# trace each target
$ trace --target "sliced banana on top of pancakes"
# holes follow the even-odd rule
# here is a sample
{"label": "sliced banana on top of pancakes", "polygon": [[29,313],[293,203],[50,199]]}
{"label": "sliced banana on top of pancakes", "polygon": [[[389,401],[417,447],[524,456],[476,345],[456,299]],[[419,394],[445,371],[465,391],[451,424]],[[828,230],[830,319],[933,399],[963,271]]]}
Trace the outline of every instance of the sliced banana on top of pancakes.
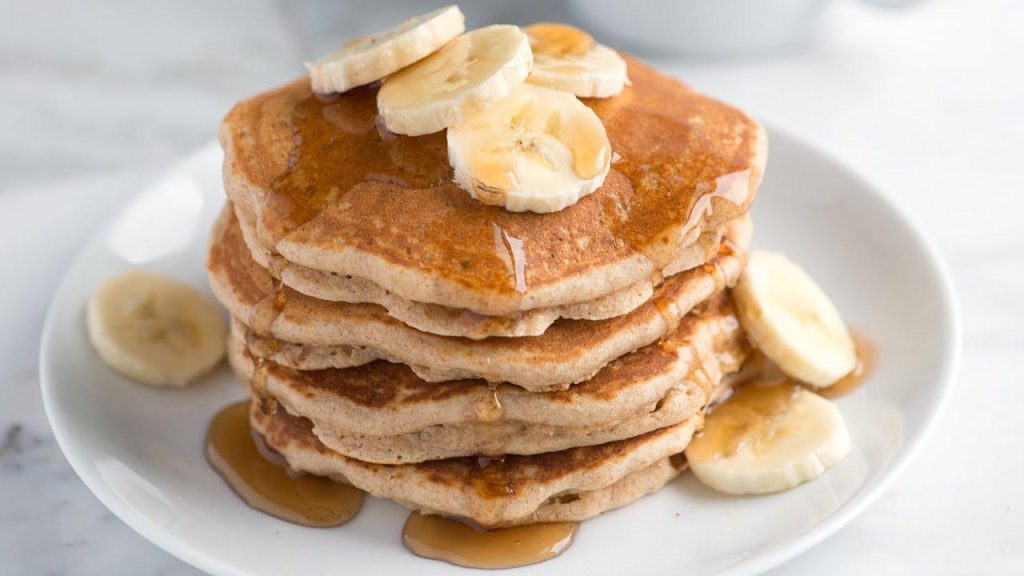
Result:
{"label": "sliced banana on top of pancakes", "polygon": [[313,91],[319,94],[342,92],[377,81],[430,55],[464,32],[464,15],[457,6],[451,5],[406,21],[393,28],[377,34],[354,39],[346,43],[337,51],[313,63],[305,65],[309,71]]}
{"label": "sliced banana on top of pancakes", "polygon": [[449,128],[447,135],[449,162],[453,165],[455,182],[483,203],[503,206],[510,211],[555,212],[575,203],[601,186],[610,168],[611,149],[604,126],[594,112],[570,93],[524,83],[506,97],[460,124]]}
{"label": "sliced banana on top of pancakes", "polygon": [[468,32],[458,37],[433,54],[387,78],[377,95],[378,110],[387,128],[396,134],[419,135],[437,132],[466,120],[470,116],[483,110],[506,96],[515,88],[524,82],[532,67],[532,53],[527,38],[519,27],[510,25],[493,25]]}
{"label": "sliced banana on top of pancakes", "polygon": [[526,27],[524,31],[529,39],[534,58],[534,65],[527,82],[569,92],[577,96],[603,98],[620,94],[628,82],[626,63],[615,50],[595,42],[592,36],[584,31],[569,25],[552,23],[538,23]]}
{"label": "sliced banana on top of pancakes", "polygon": [[384,80],[377,94],[378,113],[390,133],[413,136],[448,130],[448,153],[457,184],[482,202],[515,211],[551,212],[563,209],[600,187],[610,167],[611,150],[604,128],[595,114],[575,97],[607,97],[619,94],[628,83],[625,61],[613,50],[596,42],[586,31],[563,24],[539,23],[523,29],[510,25],[495,25],[463,33],[463,14],[453,5],[407,21],[391,30],[349,43],[340,50],[308,66],[314,92],[340,92],[378,80]]}

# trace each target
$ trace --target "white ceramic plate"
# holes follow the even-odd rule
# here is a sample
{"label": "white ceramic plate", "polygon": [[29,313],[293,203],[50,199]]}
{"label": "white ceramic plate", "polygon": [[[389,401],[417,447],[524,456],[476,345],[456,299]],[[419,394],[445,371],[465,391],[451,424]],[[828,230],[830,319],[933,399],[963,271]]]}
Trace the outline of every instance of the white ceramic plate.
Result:
{"label": "white ceramic plate", "polygon": [[[875,371],[863,387],[838,401],[852,434],[853,450],[843,462],[814,482],[778,495],[737,498],[716,494],[687,476],[637,503],[584,523],[574,546],[558,559],[518,570],[525,574],[752,574],[773,566],[821,541],[864,509],[905,467],[934,424],[951,385],[959,351],[959,323],[953,288],[933,248],[889,200],[848,170],[781,132],[772,131],[770,166],[754,210],[756,247],[783,251],[807,268],[832,296],[852,327],[870,336],[881,352]],[[243,396],[226,367],[196,387],[184,391],[146,389],[114,373],[102,364],[87,340],[82,313],[90,292],[105,278],[137,265],[179,277],[206,291],[204,252],[209,226],[223,204],[219,150],[211,144],[177,167],[97,233],[69,270],[50,308],[41,345],[41,381],[48,417],[66,457],[87,486],[121,519],[153,542],[195,566],[217,574],[451,573],[451,565],[415,557],[400,546],[400,532],[406,512],[395,504],[370,498],[355,521],[335,529],[312,529],[289,524],[249,509],[205,463],[201,446],[208,421],[219,408]]]}

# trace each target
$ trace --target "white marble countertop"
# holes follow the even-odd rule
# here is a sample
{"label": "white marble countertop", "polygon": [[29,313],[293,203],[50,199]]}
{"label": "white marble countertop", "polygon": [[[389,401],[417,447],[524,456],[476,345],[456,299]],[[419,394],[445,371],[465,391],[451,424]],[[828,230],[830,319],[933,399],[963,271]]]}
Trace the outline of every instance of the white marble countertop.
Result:
{"label": "white marble countertop", "polygon": [[[1024,160],[1024,3],[1015,0],[965,2],[926,0],[903,10],[877,10],[842,1],[829,8],[828,25],[814,49],[743,60],[655,60],[704,91],[725,98],[833,153],[888,191],[933,234],[954,274],[964,311],[965,348],[959,383],[937,432],[907,472],[880,500],[838,534],[775,571],[787,574],[1024,574],[1024,425],[1019,408],[1024,402]],[[37,348],[44,311],[60,276],[81,241],[160,168],[214,136],[220,115],[238,98],[302,72],[299,63],[323,47],[352,5],[258,1],[121,3],[114,0],[2,2],[0,24],[0,261],[6,274],[0,308],[0,564],[0,574],[186,575],[197,572],[147,542],[116,519],[86,490],[62,458],[45,421],[38,389]],[[57,237],[47,232],[58,227],[69,231]]]}

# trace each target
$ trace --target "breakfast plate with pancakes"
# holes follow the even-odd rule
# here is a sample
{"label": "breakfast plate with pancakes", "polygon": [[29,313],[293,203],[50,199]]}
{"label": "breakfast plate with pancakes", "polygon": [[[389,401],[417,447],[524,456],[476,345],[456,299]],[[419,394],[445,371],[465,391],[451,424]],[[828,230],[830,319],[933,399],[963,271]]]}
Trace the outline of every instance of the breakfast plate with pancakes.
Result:
{"label": "breakfast plate with pancakes", "polygon": [[47,316],[39,360],[44,401],[56,438],[75,471],[103,503],[135,530],[181,559],[213,574],[322,574],[331,571],[445,573],[476,568],[511,568],[527,574],[626,573],[754,574],[779,564],[832,534],[870,504],[904,470],[935,424],[952,384],[960,347],[959,315],[952,285],[937,253],[920,229],[887,196],[844,166],[779,129],[769,128],[566,25],[490,26],[465,32],[461,12],[450,6],[352,43],[308,66],[311,75],[241,102],[227,115],[219,139],[173,168],[98,230],[67,272]]}

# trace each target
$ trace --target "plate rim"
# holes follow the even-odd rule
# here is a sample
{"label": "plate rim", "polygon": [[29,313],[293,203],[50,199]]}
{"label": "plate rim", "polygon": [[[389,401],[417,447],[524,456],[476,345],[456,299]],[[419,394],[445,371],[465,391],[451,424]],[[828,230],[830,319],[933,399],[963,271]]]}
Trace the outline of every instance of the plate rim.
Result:
{"label": "plate rim", "polygon": [[883,469],[871,487],[841,507],[810,531],[782,546],[724,570],[715,576],[744,576],[762,573],[798,556],[830,537],[859,515],[879,498],[885,489],[901,476],[917,457],[921,449],[931,436],[945,413],[960,370],[963,338],[962,311],[954,279],[934,239],[905,206],[882,187],[828,150],[816,146],[810,141],[773,123],[764,122],[770,141],[780,135],[791,143],[817,155],[819,160],[844,173],[889,210],[907,227],[924,252],[928,264],[938,280],[937,288],[941,296],[943,317],[950,325],[942,345],[951,352],[944,356],[940,368],[939,386],[925,421],[917,435],[909,438],[891,464]]}
{"label": "plate rim", "polygon": [[[960,367],[963,341],[962,312],[954,280],[933,238],[902,204],[869,179],[830,152],[772,123],[765,123],[769,138],[786,140],[802,151],[818,156],[818,160],[843,173],[895,215],[909,231],[926,256],[926,263],[938,281],[936,286],[942,304],[941,313],[949,328],[941,342],[949,353],[943,356],[936,384],[937,392],[917,433],[909,436],[892,462],[882,470],[872,484],[808,531],[779,546],[743,560],[717,573],[721,576],[737,576],[761,573],[803,553],[832,535],[862,513],[911,465],[945,413]],[[98,225],[64,272],[47,307],[39,348],[39,371],[40,389],[47,420],[62,454],[80,480],[101,503],[123,522],[154,545],[198,569],[217,574],[246,574],[235,566],[194,544],[170,535],[111,491],[99,476],[90,475],[82,453],[68,450],[71,432],[65,427],[65,422],[55,416],[56,389],[46,361],[55,328],[57,303],[73,280],[71,273],[84,252],[96,244],[104,230],[123,215],[125,208],[111,214]],[[152,179],[150,185],[163,181],[199,162],[219,148],[215,139],[194,150]],[[149,190],[148,186],[133,198],[141,197]]]}

